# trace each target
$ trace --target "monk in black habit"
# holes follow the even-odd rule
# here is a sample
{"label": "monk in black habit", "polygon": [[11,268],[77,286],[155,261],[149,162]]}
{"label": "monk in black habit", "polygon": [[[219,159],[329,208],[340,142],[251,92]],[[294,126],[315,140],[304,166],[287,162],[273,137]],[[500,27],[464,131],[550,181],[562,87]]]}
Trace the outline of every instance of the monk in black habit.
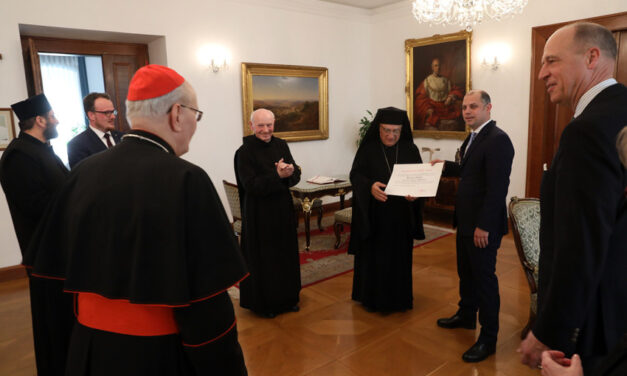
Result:
{"label": "monk in black habit", "polygon": [[385,188],[395,164],[407,164],[422,163],[421,157],[412,137],[409,121],[405,111],[392,107],[378,110],[356,154],[350,174],[350,179],[353,186],[353,216],[349,252],[355,255],[354,274],[352,298],[362,303],[367,310],[386,312],[407,310],[413,308],[412,283],[412,261],[413,239],[425,239],[422,221],[421,200],[411,197],[389,196],[385,194]]}
{"label": "monk in black habit", "polygon": [[243,138],[243,144],[235,153],[235,172],[241,200],[242,226],[241,247],[251,276],[240,284],[240,305],[266,317],[273,318],[277,314],[289,311],[298,311],[299,294],[301,286],[295,211],[289,188],[299,182],[301,173],[292,156],[286,141],[272,136],[275,118],[271,111],[264,109],[257,109],[251,116],[250,124],[254,134]]}
{"label": "monk in black habit", "polygon": [[25,257],[38,275],[63,280],[65,289],[76,294],[77,321],[70,344],[67,375],[164,375],[247,375],[238,337],[233,307],[226,290],[246,276],[244,263],[225,211],[210,179],[201,168],[180,158],[186,152],[201,117],[194,88],[176,72],[163,66],[147,65],[136,72],[130,83],[126,104],[131,130],[118,145],[84,160],[73,169],[68,181],[46,214]]}
{"label": "monk in black habit", "polygon": [[[69,173],[61,160],[57,157],[49,143],[50,139],[57,137],[56,127],[59,123],[45,95],[41,94],[11,105],[19,119],[20,135],[13,139],[2,155],[0,162],[0,181],[6,196],[22,256],[26,253],[34,233],[53,196],[63,185]],[[75,321],[74,317],[72,296],[63,292],[63,285],[61,281],[37,278],[27,267],[29,279],[30,300],[37,375],[64,375],[67,353],[71,331]]]}

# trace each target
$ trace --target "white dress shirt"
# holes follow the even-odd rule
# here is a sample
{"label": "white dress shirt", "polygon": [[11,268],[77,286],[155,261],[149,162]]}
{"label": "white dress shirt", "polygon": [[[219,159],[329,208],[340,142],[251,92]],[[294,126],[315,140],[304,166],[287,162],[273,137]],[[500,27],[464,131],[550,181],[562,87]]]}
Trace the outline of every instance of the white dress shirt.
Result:
{"label": "white dress shirt", "polygon": [[[89,126],[93,132],[95,132],[98,137],[103,143],[106,147],[108,147],[105,136],[105,134],[106,133],[94,127],[90,124]],[[116,144],[115,140],[110,132],[107,132],[106,134],[109,134],[109,139],[112,145],[115,146]]]}

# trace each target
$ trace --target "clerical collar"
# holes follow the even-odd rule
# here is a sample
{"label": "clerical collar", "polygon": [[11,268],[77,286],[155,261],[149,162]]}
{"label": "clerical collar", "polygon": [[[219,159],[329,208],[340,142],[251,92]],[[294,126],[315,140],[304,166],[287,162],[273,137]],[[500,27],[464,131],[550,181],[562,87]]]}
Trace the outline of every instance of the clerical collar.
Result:
{"label": "clerical collar", "polygon": [[575,112],[573,117],[578,117],[585,109],[590,102],[602,91],[606,88],[613,85],[617,83],[616,79],[610,78],[599,83],[591,88],[582,95],[576,106]]}
{"label": "clerical collar", "polygon": [[122,137],[125,139],[132,138],[141,140],[159,147],[160,148],[169,153],[174,154],[174,151],[170,145],[158,136],[149,132],[142,130],[132,130]]}
{"label": "clerical collar", "polygon": [[43,142],[39,139],[27,133],[28,132],[21,131],[18,137],[23,139],[27,141],[38,145],[42,145],[47,147],[51,147],[50,143],[49,141],[45,142]]}

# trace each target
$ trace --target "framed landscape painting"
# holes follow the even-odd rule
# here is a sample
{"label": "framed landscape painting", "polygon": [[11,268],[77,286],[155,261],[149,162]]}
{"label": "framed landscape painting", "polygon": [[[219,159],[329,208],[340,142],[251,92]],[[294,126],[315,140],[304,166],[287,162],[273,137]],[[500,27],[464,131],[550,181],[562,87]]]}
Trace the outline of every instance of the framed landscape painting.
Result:
{"label": "framed landscape painting", "polygon": [[256,109],[264,108],[273,112],[275,116],[275,122],[274,135],[287,141],[296,141],[328,139],[328,68],[318,67],[247,63],[242,63],[243,132],[245,136],[252,134],[249,123],[251,113]]}
{"label": "framed landscape painting", "polygon": [[13,112],[11,108],[0,108],[0,150],[5,150],[10,142],[15,138],[16,134],[13,116]]}
{"label": "framed landscape painting", "polygon": [[405,48],[407,72],[406,90],[408,115],[412,126],[414,137],[451,138],[465,139],[467,132],[462,116],[461,107],[464,95],[471,89],[470,70],[470,56],[471,32],[462,31],[454,34],[438,35],[421,39],[409,39],[405,41]]}

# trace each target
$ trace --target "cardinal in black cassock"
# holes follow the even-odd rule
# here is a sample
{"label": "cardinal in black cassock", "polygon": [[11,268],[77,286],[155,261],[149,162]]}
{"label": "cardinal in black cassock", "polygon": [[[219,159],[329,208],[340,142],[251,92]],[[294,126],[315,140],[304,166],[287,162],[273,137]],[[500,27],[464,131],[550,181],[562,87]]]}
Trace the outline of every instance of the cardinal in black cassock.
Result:
{"label": "cardinal in black cassock", "polygon": [[[253,114],[251,125],[255,134],[243,138],[243,144],[235,153],[235,172],[241,200],[242,226],[241,247],[251,276],[240,284],[240,305],[266,317],[273,317],[277,314],[288,311],[297,311],[301,286],[295,211],[289,188],[299,182],[301,173],[292,156],[286,141],[272,136],[274,116],[269,110],[259,109]],[[280,176],[279,170],[284,164],[292,173],[288,176]]]}
{"label": "cardinal in black cassock", "polygon": [[46,213],[23,261],[33,266],[33,275],[64,281],[65,290],[76,294],[77,323],[74,329],[69,349],[67,375],[164,375],[247,375],[238,339],[234,310],[226,290],[246,276],[244,262],[222,204],[208,175],[199,167],[179,158],[187,149],[200,115],[194,90],[180,75],[166,67],[149,65],[139,69],[130,83],[127,102],[127,113],[133,129],[118,145],[85,160],[73,169],[68,181]]}
{"label": "cardinal in black cassock", "polygon": [[411,197],[387,196],[382,192],[390,178],[394,164],[407,164],[422,163],[418,149],[414,143],[407,115],[404,110],[390,107],[378,110],[356,154],[350,174],[351,182],[353,186],[353,214],[349,252],[355,255],[354,276],[352,298],[362,303],[368,310],[385,312],[406,310],[413,308],[412,283],[412,261],[413,239],[424,239],[421,208],[422,200]]}

